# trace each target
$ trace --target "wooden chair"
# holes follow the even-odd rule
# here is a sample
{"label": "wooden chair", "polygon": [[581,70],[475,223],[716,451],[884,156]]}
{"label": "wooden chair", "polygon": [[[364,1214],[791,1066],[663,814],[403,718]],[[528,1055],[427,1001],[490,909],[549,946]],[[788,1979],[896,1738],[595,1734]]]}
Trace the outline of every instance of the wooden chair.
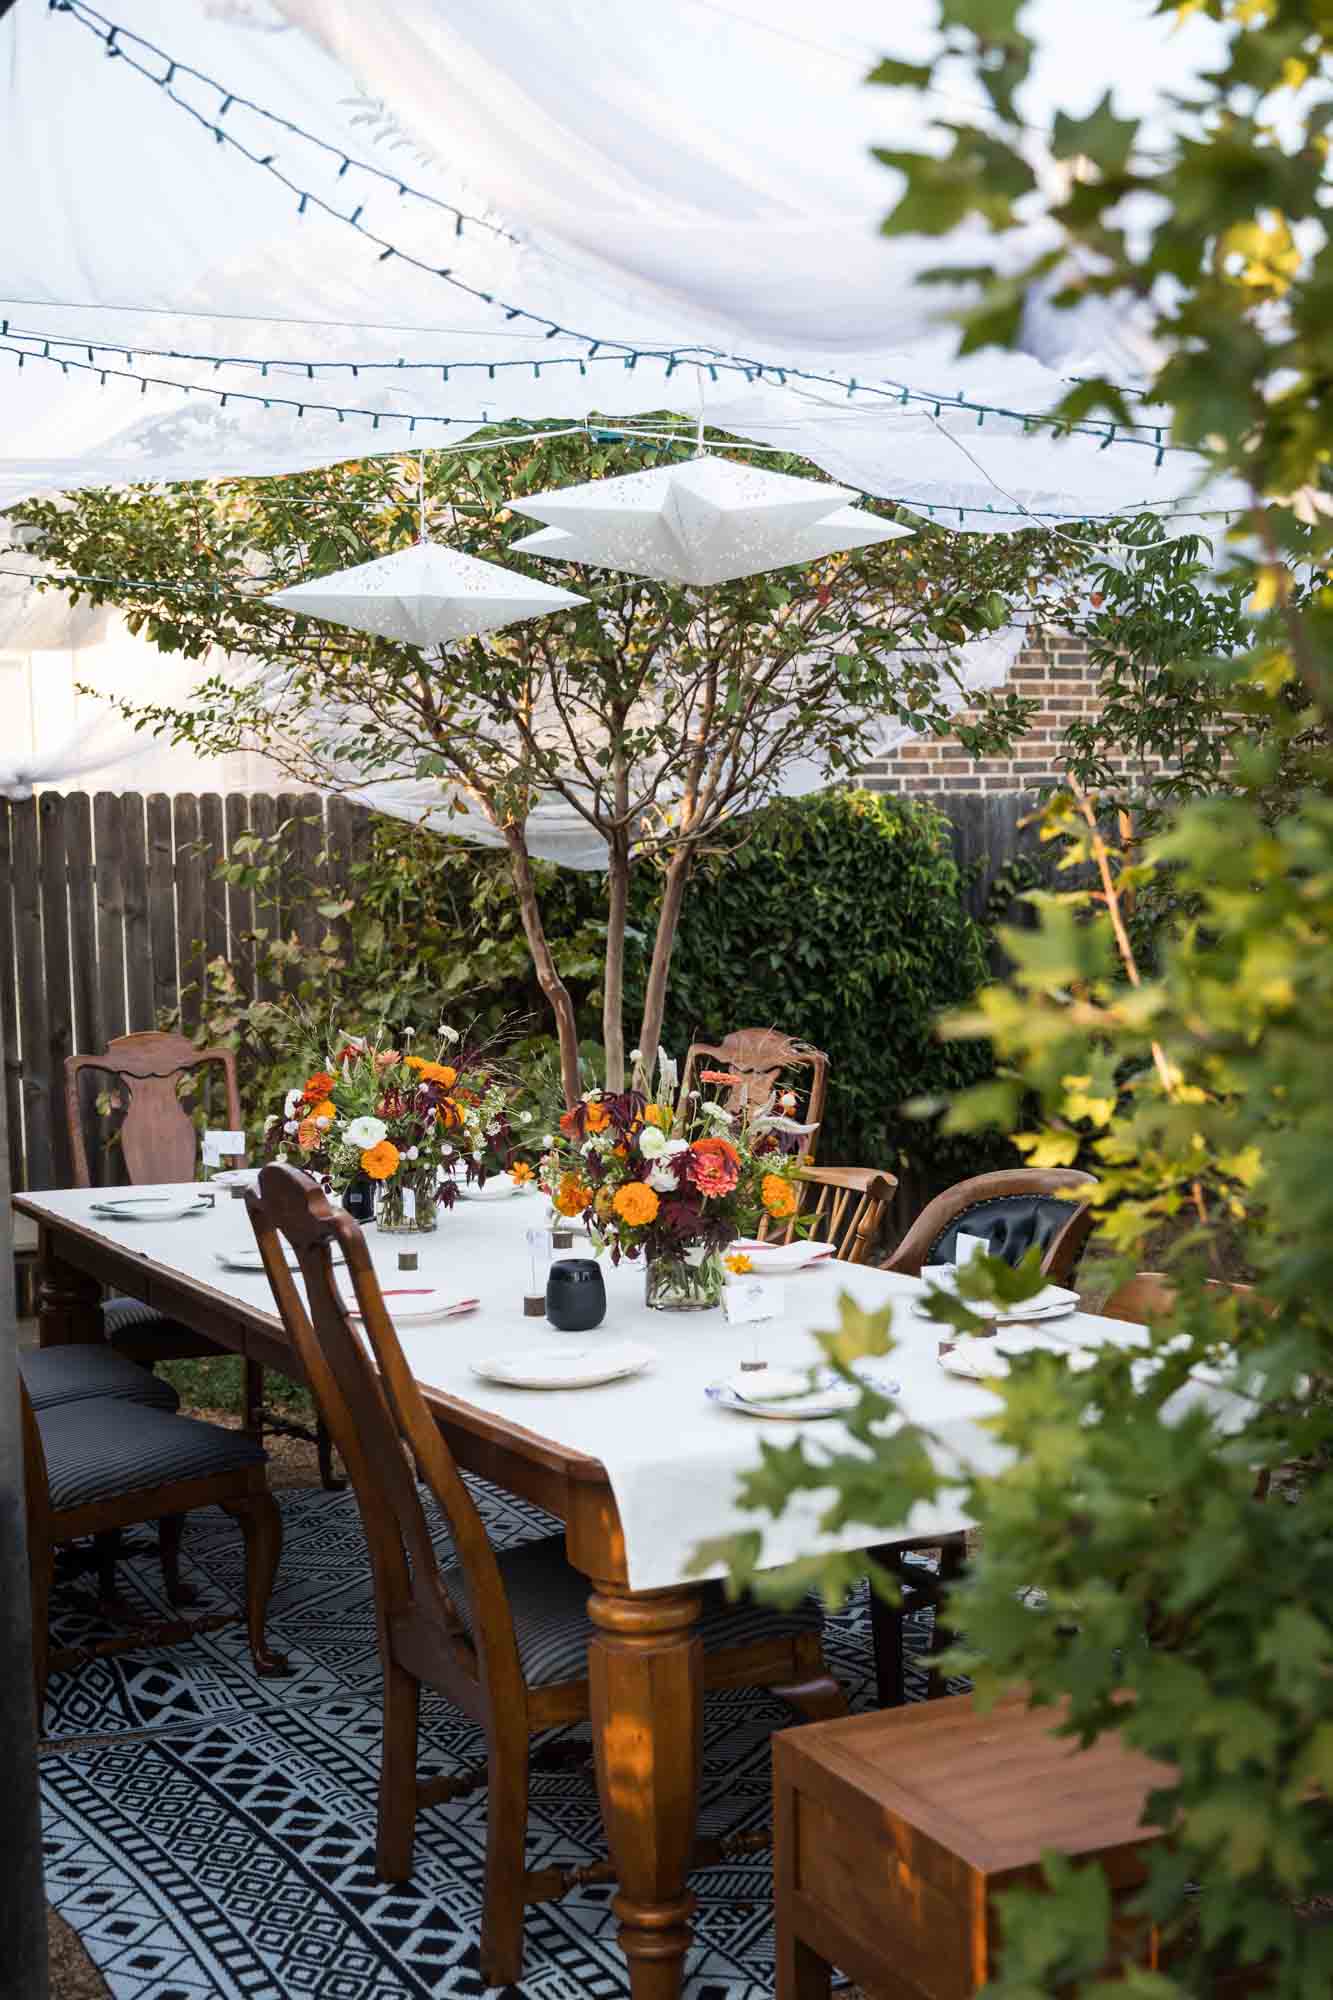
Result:
{"label": "wooden chair", "polygon": [[[66,1058],[65,1107],[76,1185],[92,1187],[83,1115],[81,1080],[91,1073],[113,1078],[126,1101],[116,1137],[130,1184],[172,1184],[194,1181],[198,1159],[198,1133],[180,1093],[184,1081],[211,1070],[221,1078],[228,1130],[244,1126],[234,1053],[222,1046],[200,1050],[182,1035],[148,1030],[111,1039],[103,1055],[77,1055]],[[120,1352],[150,1367],[159,1360],[221,1356],[229,1350],[136,1299],[116,1296],[103,1303],[106,1336]],[[263,1411],[263,1367],[249,1359],[244,1362],[244,1424],[258,1438],[267,1430],[317,1443],[322,1484],[334,1491],[344,1483],[334,1478],[329,1437],[321,1424],[316,1431]]]}
{"label": "wooden chair", "polygon": [[[806,1187],[818,1191],[813,1205],[802,1212],[811,1225],[808,1232],[812,1239],[834,1244],[838,1261],[865,1263],[875,1245],[884,1215],[892,1200],[897,1183],[896,1176],[867,1168],[847,1167],[820,1167],[803,1165],[799,1178]],[[796,1234],[797,1220],[795,1216],[780,1232],[766,1217],[760,1226],[760,1240],[790,1243]]]}
{"label": "wooden chair", "polygon": [[[801,1122],[819,1126],[823,1119],[827,1087],[828,1057],[822,1052],[775,1029],[750,1028],[731,1031],[719,1043],[693,1042],[687,1052],[682,1089],[691,1089],[706,1057],[712,1065],[738,1075],[742,1080],[728,1089],[724,1101],[728,1109],[737,1110],[745,1103],[759,1104],[781,1083],[784,1071],[809,1070],[810,1076],[806,1105]],[[818,1138],[818,1132],[811,1134],[804,1156],[813,1161]]]}
{"label": "wooden chair", "polygon": [[1012,1169],[975,1176],[946,1190],[927,1205],[881,1268],[918,1276],[924,1264],[954,1261],[956,1237],[960,1231],[987,1237],[991,1254],[1015,1266],[1035,1243],[1042,1249],[1041,1272],[1054,1284],[1068,1284],[1094,1224],[1093,1210],[1069,1197],[1095,1185],[1095,1176],[1075,1169]]}
{"label": "wooden chair", "polygon": [[[356,1490],[369,1548],[385,1689],[376,1869],[384,1880],[405,1881],[411,1874],[416,1814],[424,1807],[477,1788],[478,1777],[419,1779],[417,1772],[418,1707],[422,1683],[438,1689],[479,1725],[486,1737],[489,1806],[480,1959],[486,1985],[510,1985],[521,1973],[524,1905],[562,1894],[573,1882],[610,1879],[610,1867],[528,1870],[525,1859],[530,1737],[589,1717],[587,1580],[567,1563],[560,1535],[499,1553],[492,1549],[477,1507],[403,1357],[360,1227],[296,1169],[266,1166],[248,1206],[276,1302]],[[705,1585],[702,1624],[705,1687],[768,1686],[782,1693],[809,1719],[845,1713],[844,1697],[825,1666],[818,1610],[808,1604],[789,1614],[725,1602],[720,1585]],[[442,1564],[431,1541],[413,1465],[448,1522],[454,1553]],[[365,1328],[365,1340],[353,1328],[331,1266],[334,1247],[342,1250]],[[303,1277],[308,1309],[294,1282],[279,1236],[292,1245]]]}
{"label": "wooden chair", "polygon": [[[1014,1169],[976,1176],[947,1189],[926,1206],[882,1268],[917,1276],[925,1263],[952,1262],[958,1230],[988,1237],[991,1253],[1017,1265],[1035,1242],[1042,1250],[1042,1272],[1052,1283],[1067,1284],[1093,1226],[1093,1210],[1070,1200],[1067,1193],[1096,1184],[1094,1176],[1074,1169]],[[894,1575],[902,1601],[893,1606],[871,1592],[871,1616],[881,1706],[899,1706],[906,1698],[903,1641],[906,1616],[939,1603],[949,1584],[960,1574],[966,1559],[966,1535],[961,1533],[883,1545],[872,1552],[875,1561]],[[937,1619],[931,1657],[945,1650],[954,1637]],[[932,1668],[928,1672],[927,1698],[936,1699],[947,1691],[943,1678]],[[918,1557],[938,1549],[938,1566],[933,1573],[908,1557]]]}
{"label": "wooden chair", "polygon": [[36,1411],[20,1373],[35,1685],[40,1716],[50,1671],[72,1667],[90,1658],[176,1641],[230,1622],[228,1614],[160,1623],[81,1647],[50,1651],[49,1604],[57,1545],[89,1537],[115,1536],[125,1527],[155,1521],[161,1524],[164,1573],[172,1606],[185,1602],[177,1569],[179,1525],[186,1511],[217,1503],[239,1520],[246,1545],[246,1621],[255,1670],[264,1675],[285,1673],[286,1661],[268,1649],[265,1632],[267,1605],[281,1549],[281,1518],[266,1485],[264,1449],[245,1432],[201,1422],[124,1398],[114,1399],[114,1420],[102,1396],[75,1396]]}

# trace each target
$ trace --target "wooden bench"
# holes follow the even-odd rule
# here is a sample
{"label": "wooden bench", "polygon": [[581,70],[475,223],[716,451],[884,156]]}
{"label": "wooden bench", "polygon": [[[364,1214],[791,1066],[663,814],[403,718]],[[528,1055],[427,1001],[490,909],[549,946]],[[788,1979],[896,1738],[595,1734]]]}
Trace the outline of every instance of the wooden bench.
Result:
{"label": "wooden bench", "polygon": [[[1022,1697],[1008,1697],[983,1716],[966,1696],[782,1731],[774,1738],[776,1951],[776,2000],[826,2000],[834,1965],[884,2000],[966,2000],[997,1972],[998,1920],[991,1892],[1020,1884],[1041,1885],[1040,1854],[1049,1848],[1102,1865],[1117,1903],[1143,1883],[1146,1847],[1163,1834],[1139,1824],[1148,1794],[1173,1780],[1171,1771],[1107,1737],[1086,1751],[1052,1734],[1059,1710],[1028,1710]],[[1140,1962],[1152,1962],[1155,1940],[1144,1954],[1141,1928],[1137,1934]]]}

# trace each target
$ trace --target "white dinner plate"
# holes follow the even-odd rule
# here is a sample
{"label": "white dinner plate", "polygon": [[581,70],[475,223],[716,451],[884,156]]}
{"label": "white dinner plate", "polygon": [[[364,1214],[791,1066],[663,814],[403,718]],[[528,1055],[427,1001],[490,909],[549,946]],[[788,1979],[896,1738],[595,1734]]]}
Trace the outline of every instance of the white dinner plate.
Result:
{"label": "white dinner plate", "polygon": [[[214,1257],[219,1266],[228,1271],[263,1274],[264,1269],[263,1260],[258,1248],[250,1249],[243,1248],[229,1251],[215,1250]],[[286,1249],[286,1261],[290,1269],[300,1268],[293,1251]],[[332,1261],[336,1265],[345,1264],[345,1259],[341,1253],[335,1250]]]}
{"label": "white dinner plate", "polygon": [[[979,1317],[1003,1324],[1062,1318],[1078,1311],[1079,1299],[1075,1292],[1049,1284],[1028,1300],[1006,1307],[991,1301],[966,1301],[969,1309]],[[927,1287],[926,1295],[913,1301],[913,1311],[917,1317],[927,1318],[931,1294],[951,1298],[956,1297],[954,1267],[927,1268],[921,1273]]]}
{"label": "white dinner plate", "polygon": [[[480,1303],[478,1298],[461,1298],[438,1287],[404,1284],[382,1285],[382,1293],[390,1318],[396,1323],[420,1322],[465,1315],[477,1309]],[[345,1290],[343,1298],[350,1317],[357,1319],[362,1317],[361,1310],[353,1294]]]}
{"label": "white dinner plate", "polygon": [[261,1167],[243,1167],[218,1171],[211,1176],[210,1186],[229,1189],[234,1188],[257,1189]]}
{"label": "white dinner plate", "polygon": [[[772,1382],[760,1383],[758,1370],[752,1379],[742,1375],[708,1385],[705,1392],[710,1401],[741,1415],[787,1422],[829,1418],[844,1414],[856,1406],[859,1393],[830,1371],[817,1370],[815,1389],[809,1390],[807,1374],[773,1370]],[[873,1369],[857,1370],[866,1385],[886,1397],[898,1394],[901,1384]]]}
{"label": "white dinner plate", "polygon": [[1063,1355],[1076,1371],[1092,1366],[1095,1357],[1090,1350],[1042,1333],[1037,1327],[1012,1326],[1000,1329],[994,1336],[959,1336],[939,1357],[940,1366],[948,1372],[972,1380],[1005,1377],[1010,1371],[1011,1357],[1034,1352],[1048,1352]]}
{"label": "white dinner plate", "polygon": [[749,1239],[737,1239],[728,1245],[723,1255],[741,1254],[749,1258],[755,1274],[772,1275],[795,1272],[812,1265],[830,1260],[835,1256],[834,1245],[797,1238],[788,1244],[763,1242]]}
{"label": "white dinner plate", "polygon": [[564,1344],[502,1353],[471,1362],[472,1371],[480,1378],[505,1386],[557,1390],[594,1386],[633,1376],[650,1367],[657,1357],[654,1348],[623,1341],[605,1346]]}
{"label": "white dinner plate", "polygon": [[91,1213],[104,1220],[162,1222],[210,1212],[214,1204],[199,1197],[161,1196],[145,1196],[99,1202],[91,1204]]}

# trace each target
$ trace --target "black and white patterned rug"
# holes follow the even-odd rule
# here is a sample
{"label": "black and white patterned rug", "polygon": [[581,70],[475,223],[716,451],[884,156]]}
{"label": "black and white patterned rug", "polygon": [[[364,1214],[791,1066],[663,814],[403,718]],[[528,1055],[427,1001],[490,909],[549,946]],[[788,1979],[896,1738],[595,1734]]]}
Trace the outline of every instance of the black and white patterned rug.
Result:
{"label": "black and white patterned rug", "polygon": [[[279,1682],[255,1677],[239,1625],[169,1648],[92,1663],[52,1680],[42,1761],[47,1896],[79,1936],[116,2000],[430,2000],[483,1993],[477,1950],[487,1806],[485,1791],[424,1812],[418,1822],[414,1879],[406,1888],[377,1882],[373,1869],[381,1689],[365,1548],[353,1496],[301,1489],[280,1494],[286,1540],[268,1630],[294,1671]],[[766,2000],[771,1991],[770,1857],[766,1850],[698,1873],[691,1882],[699,1901],[685,2000]],[[523,2000],[598,2000],[628,1991],[607,1886],[588,1886],[527,1913]],[[756,1690],[709,1696],[705,1719],[701,1830],[716,1834],[766,1825],[769,1817],[769,1733],[793,1720],[784,1704]],[[590,1760],[573,1757],[566,1767],[533,1772],[528,1866],[584,1864],[605,1854]],[[242,1594],[241,1538],[236,1525],[215,1509],[190,1518],[184,1542],[185,1572],[207,1610]],[[441,1698],[424,1699],[421,1767],[451,1773],[485,1759],[479,1733]],[[868,1703],[873,1669],[864,1599],[828,1621],[829,1658],[855,1707]],[[508,1546],[554,1526],[539,1510],[487,1486],[476,1489],[493,1541]],[[66,1645],[94,1636],[89,1581],[57,1591],[54,1639]],[[166,1616],[156,1563],[147,1555],[123,1566],[125,1592]]]}

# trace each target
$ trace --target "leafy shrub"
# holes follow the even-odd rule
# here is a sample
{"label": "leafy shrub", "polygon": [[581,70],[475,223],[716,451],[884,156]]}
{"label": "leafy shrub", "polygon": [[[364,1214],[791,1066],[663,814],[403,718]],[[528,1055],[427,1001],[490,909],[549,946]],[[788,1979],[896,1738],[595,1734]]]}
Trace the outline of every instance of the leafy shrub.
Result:
{"label": "leafy shrub", "polygon": [[697,1034],[708,1040],[738,1026],[773,1026],[811,1041],[830,1057],[828,1105],[820,1159],[949,1175],[983,1166],[975,1139],[963,1144],[902,1113],[907,1100],[953,1090],[990,1073],[985,1049],[938,1040],[932,1026],[941,1009],[969,998],[986,979],[986,938],[963,907],[961,882],[942,817],[927,805],[860,790],[840,790],[777,802],[753,818],[740,848],[707,862],[683,913],[668,1002],[666,1046],[676,1054]]}

